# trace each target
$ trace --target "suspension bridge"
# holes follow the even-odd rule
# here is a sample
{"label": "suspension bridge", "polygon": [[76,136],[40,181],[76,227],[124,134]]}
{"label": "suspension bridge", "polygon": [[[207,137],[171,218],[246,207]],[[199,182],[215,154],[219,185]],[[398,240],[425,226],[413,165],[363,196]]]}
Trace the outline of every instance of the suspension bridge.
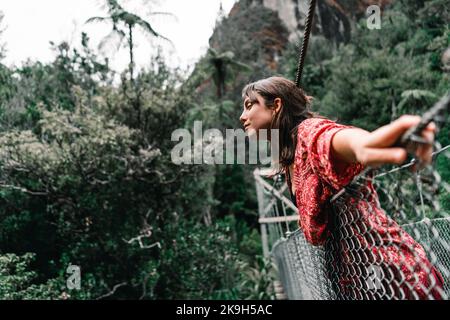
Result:
{"label": "suspension bridge", "polygon": [[[331,210],[332,220],[329,225],[329,235],[324,244],[317,245],[309,242],[298,222],[301,208],[297,208],[290,199],[287,185],[282,175],[271,176],[271,169],[255,169],[254,174],[258,201],[260,225],[264,256],[272,259],[277,270],[279,280],[274,284],[277,299],[339,300],[386,299],[450,299],[450,213],[441,204],[441,199],[448,198],[450,187],[447,181],[443,181],[435,165],[437,161],[447,162],[450,156],[450,145],[444,146],[435,141],[432,165],[422,168],[414,159],[401,166],[375,169],[367,168],[348,185],[331,197],[327,210]],[[441,127],[447,123],[450,95],[448,95],[422,116],[422,122],[414,129],[404,135],[400,143],[412,152],[421,140],[420,133],[432,120]],[[412,256],[404,256],[394,261],[392,250],[412,252]],[[374,221],[380,217],[380,211],[386,216],[386,221]],[[390,232],[401,229],[400,234],[395,237]],[[442,283],[438,284],[436,278],[441,279]],[[425,252],[425,258],[420,252]]]}

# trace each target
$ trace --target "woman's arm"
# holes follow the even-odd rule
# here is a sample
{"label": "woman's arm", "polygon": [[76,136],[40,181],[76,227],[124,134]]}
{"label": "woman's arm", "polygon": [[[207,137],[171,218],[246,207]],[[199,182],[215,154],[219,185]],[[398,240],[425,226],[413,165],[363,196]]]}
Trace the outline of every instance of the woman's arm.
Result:
{"label": "woman's arm", "polygon": [[[403,134],[410,128],[418,124],[421,118],[418,116],[402,116],[397,120],[372,132],[368,132],[364,130],[355,128],[341,130],[334,136],[331,147],[332,157],[338,161],[338,169],[342,164],[342,167],[350,163],[360,163],[366,166],[377,166],[385,163],[400,164],[404,162],[407,157],[407,153],[404,148],[396,147],[392,147]],[[432,146],[431,144],[434,140],[434,133],[436,129],[435,124],[430,124],[422,133],[423,137],[431,143],[419,146],[416,153],[417,157],[426,163],[430,163],[432,158]]]}

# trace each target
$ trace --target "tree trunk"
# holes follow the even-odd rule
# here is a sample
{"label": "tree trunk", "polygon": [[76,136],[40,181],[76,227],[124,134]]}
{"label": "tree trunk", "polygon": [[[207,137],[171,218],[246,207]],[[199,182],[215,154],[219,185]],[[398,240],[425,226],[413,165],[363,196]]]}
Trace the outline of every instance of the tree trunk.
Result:
{"label": "tree trunk", "polygon": [[129,31],[129,48],[130,62],[129,66],[130,78],[131,85],[133,90],[132,103],[136,113],[136,127],[140,129],[141,123],[141,104],[140,97],[138,94],[136,85],[134,79],[134,69],[135,65],[134,60],[134,55],[133,30],[133,26],[134,25],[130,24],[128,25]]}
{"label": "tree trunk", "polygon": [[132,25],[130,24],[128,25],[129,29],[129,49],[130,61],[129,68],[130,76],[130,80],[133,84],[134,80],[134,64],[133,39]]}
{"label": "tree trunk", "polygon": [[222,60],[217,59],[215,63],[215,65],[217,80],[216,87],[217,85],[216,91],[217,89],[216,93],[219,100],[222,99],[224,92],[223,93],[224,79],[224,65]]}

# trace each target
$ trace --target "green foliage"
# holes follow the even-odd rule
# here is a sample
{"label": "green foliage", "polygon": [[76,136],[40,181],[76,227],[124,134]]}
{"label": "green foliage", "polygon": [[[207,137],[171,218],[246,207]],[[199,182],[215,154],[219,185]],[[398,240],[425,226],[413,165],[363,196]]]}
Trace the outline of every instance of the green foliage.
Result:
{"label": "green foliage", "polygon": [[[279,72],[292,79],[295,75],[298,50],[295,45],[288,45],[288,33],[276,13],[262,6],[253,6],[250,1],[240,1],[240,9],[216,27],[208,54],[201,58],[192,74],[187,79],[180,71],[168,68],[160,53],[154,56],[149,67],[133,76],[133,27],[140,27],[157,36],[145,20],[120,8],[117,1],[108,1],[108,18],[115,33],[127,38],[130,51],[130,79],[122,75],[120,84],[116,84],[108,60],[103,60],[90,48],[88,35],[82,34],[82,50],[71,49],[67,43],[52,45],[57,56],[52,63],[30,62],[12,69],[0,64],[0,299],[273,299],[273,266],[261,257],[262,248],[258,228],[252,166],[175,166],[170,159],[171,133],[178,128],[192,129],[194,121],[203,121],[203,128],[237,128],[242,110],[240,94],[244,84]],[[315,107],[320,113],[346,123],[372,129],[404,113],[421,113],[448,89],[449,75],[443,72],[440,54],[450,45],[449,10],[445,0],[432,0],[424,2],[397,1],[383,14],[382,31],[367,31],[363,20],[358,24],[348,44],[337,47],[322,37],[316,36],[312,39],[303,81],[307,92],[315,97]],[[82,272],[82,287],[79,291],[66,289],[66,267],[71,264],[80,265]],[[438,157],[437,166],[444,182],[449,180],[448,157]],[[445,211],[450,207],[448,191],[440,190],[438,195]],[[438,136],[443,145],[449,144],[447,127]]]}
{"label": "green foliage", "polygon": [[[2,251],[19,250],[36,252],[40,269],[55,272],[52,267],[63,268],[65,259],[75,261],[85,269],[84,274],[105,274],[105,279],[98,280],[98,284],[122,273],[133,265],[137,268],[140,263],[148,263],[136,251],[136,247],[125,242],[140,232],[149,232],[144,215],[154,209],[145,199],[144,190],[151,193],[160,181],[152,168],[160,154],[158,149],[138,147],[133,139],[133,131],[80,105],[75,112],[60,110],[52,112],[44,111],[35,133],[27,131],[5,133],[1,137],[1,177],[2,184],[0,217],[3,226],[0,235]],[[115,259],[125,261],[108,271],[100,266]],[[98,294],[105,289],[98,287]]]}
{"label": "green foliage", "polygon": [[3,117],[3,113],[5,112],[5,106],[15,93],[16,89],[14,81],[12,77],[12,73],[10,70],[0,63],[0,118]]}
{"label": "green foliage", "polygon": [[57,279],[51,279],[43,283],[38,284],[36,281],[38,277],[37,273],[30,270],[31,265],[35,258],[34,254],[28,253],[21,256],[17,256],[13,254],[0,255],[0,300],[13,300],[58,299],[63,299],[64,297],[61,282]]}
{"label": "green foliage", "polygon": [[[169,299],[202,299],[206,297],[213,299],[270,299],[270,282],[273,277],[270,266],[266,265],[260,256],[255,255],[254,246],[248,254],[253,255],[249,262],[239,253],[237,242],[233,240],[236,235],[234,227],[237,223],[232,217],[219,221],[208,227],[190,223],[184,223],[180,220],[171,226],[176,237],[162,246],[167,248],[161,258],[161,273],[155,292],[160,298]],[[243,233],[245,238],[242,242],[251,241],[259,241],[259,235],[252,233]]]}
{"label": "green foliage", "polygon": [[[34,262],[19,270],[19,276],[33,275],[21,280],[21,288],[6,286],[5,297],[16,299],[155,299],[167,297],[224,297],[235,298],[248,296],[244,271],[252,265],[246,255],[257,257],[261,251],[255,237],[246,246],[245,255],[239,254],[237,242],[245,238],[250,231],[242,227],[236,228],[233,221],[220,219],[215,207],[218,203],[214,194],[216,168],[209,166],[174,166],[170,159],[171,142],[170,135],[174,129],[191,125],[187,112],[190,108],[200,110],[187,87],[179,87],[181,76],[167,68],[161,57],[157,55],[151,68],[136,77],[136,92],[141,95],[140,123],[126,93],[126,87],[100,87],[92,92],[87,86],[71,85],[70,92],[74,105],[70,107],[54,102],[51,107],[34,96],[29,98],[36,106],[37,118],[26,127],[17,125],[0,133],[0,252],[20,254],[33,251]],[[68,291],[64,286],[66,277],[65,270],[69,264],[79,265],[82,270],[82,291]],[[91,75],[94,57],[85,53],[85,75]],[[179,261],[184,259],[191,259],[198,270],[211,270],[195,275],[188,265]],[[195,244],[199,250],[173,251],[171,244],[176,240],[183,249]],[[205,122],[216,125],[221,112],[205,116]],[[58,69],[39,64],[51,77]],[[228,113],[233,105],[226,101],[221,104],[224,113]],[[209,261],[211,250],[223,254],[215,260]],[[205,229],[218,234],[215,241]],[[193,235],[196,244],[189,240],[183,234]],[[173,282],[174,273],[179,273],[181,280]],[[225,264],[222,260],[223,256],[230,257]],[[74,63],[83,63],[79,56]],[[35,80],[30,80],[30,85],[36,86]],[[253,296],[262,295],[253,291]],[[223,280],[221,274],[228,274]]]}
{"label": "green foliage", "polygon": [[[383,13],[381,30],[367,30],[365,18],[361,20],[353,31],[352,38],[348,44],[333,48],[320,37],[313,37],[307,59],[303,83],[307,92],[315,97],[314,108],[323,115],[341,122],[372,130],[388,123],[403,114],[422,114],[449,90],[450,74],[445,72],[440,58],[444,51],[450,44],[449,8],[440,0],[424,1],[397,1]],[[292,47],[286,51],[282,64],[282,73],[292,78],[296,75],[297,51]],[[444,154],[437,158],[436,168],[442,176],[443,181],[448,181],[448,159]],[[443,188],[438,193],[442,207],[439,217],[446,216],[449,211],[448,191]],[[402,184],[402,189],[414,203],[420,203],[417,194],[417,187],[413,181],[410,185]],[[448,145],[448,127],[437,138],[443,146]],[[413,215],[413,210],[404,210]]]}
{"label": "green foliage", "polygon": [[210,48],[206,56],[205,63],[198,64],[194,74],[190,77],[196,83],[200,84],[201,81],[212,79],[216,88],[216,96],[220,101],[226,93],[226,85],[229,80],[232,79],[230,73],[236,74],[236,71],[244,71],[249,72],[252,68],[248,65],[240,62],[235,59],[235,54],[231,51],[219,52],[213,48]]}
{"label": "green foliage", "polygon": [[210,298],[219,287],[223,290],[232,290],[235,282],[234,278],[239,276],[236,269],[237,251],[230,238],[230,231],[229,226],[218,223],[209,227],[196,224],[183,223],[181,221],[170,227],[176,229],[172,232],[177,237],[170,242],[162,246],[166,248],[161,260],[161,277],[156,289],[161,297],[167,299],[181,298],[188,299],[200,299],[206,296]]}
{"label": "green foliage", "polygon": [[[433,96],[439,97],[447,91],[449,76],[442,72],[439,57],[450,44],[448,20],[443,19],[448,13],[448,8],[443,9],[441,1],[428,1],[425,7],[419,4],[417,10],[408,5],[397,2],[383,14],[382,30],[368,30],[364,18],[357,26],[353,33],[351,43],[333,49],[321,38],[313,39],[307,60],[304,79],[304,86],[307,92],[315,97],[315,108],[322,114],[337,120],[371,130],[389,122],[403,112],[420,113],[429,108],[434,101]],[[286,62],[281,71],[292,79],[295,73],[297,52],[291,48],[282,59]],[[420,98],[407,93],[419,93],[418,88],[423,93]],[[436,16],[429,15],[435,11]],[[443,10],[438,14],[438,8]]]}
{"label": "green foliage", "polygon": [[43,110],[51,110],[58,108],[69,110],[74,110],[77,98],[73,88],[80,87],[90,100],[98,94],[102,85],[110,84],[113,73],[109,68],[107,60],[100,62],[96,54],[92,53],[88,45],[89,40],[86,34],[82,34],[82,51],[78,52],[75,48],[71,50],[68,44],[64,42],[56,46],[52,44],[57,57],[51,64],[43,64],[39,62],[28,62],[15,70],[8,70],[0,64],[0,131],[7,130],[14,128],[32,129],[40,118]]}
{"label": "green foliage", "polygon": [[[449,155],[448,151],[443,153],[436,158],[436,167],[441,177],[442,181],[446,182],[450,181],[450,176]],[[444,186],[441,186],[438,199],[442,207],[442,216],[448,216],[450,213],[450,193],[448,187],[444,189]],[[448,126],[443,128],[437,137],[442,146],[450,145],[450,129]]]}

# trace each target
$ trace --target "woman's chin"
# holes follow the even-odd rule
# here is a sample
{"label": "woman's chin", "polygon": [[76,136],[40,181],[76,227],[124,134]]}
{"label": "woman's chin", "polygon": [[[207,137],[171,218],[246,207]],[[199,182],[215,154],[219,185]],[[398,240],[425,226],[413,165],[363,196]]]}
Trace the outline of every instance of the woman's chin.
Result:
{"label": "woman's chin", "polygon": [[270,141],[270,134],[269,130],[265,129],[260,129],[248,128],[245,130],[247,137],[248,135],[249,139],[259,140],[266,141]]}
{"label": "woman's chin", "polygon": [[253,139],[257,139],[258,138],[258,134],[257,130],[256,130],[253,128],[246,128],[245,131],[248,137]]}

